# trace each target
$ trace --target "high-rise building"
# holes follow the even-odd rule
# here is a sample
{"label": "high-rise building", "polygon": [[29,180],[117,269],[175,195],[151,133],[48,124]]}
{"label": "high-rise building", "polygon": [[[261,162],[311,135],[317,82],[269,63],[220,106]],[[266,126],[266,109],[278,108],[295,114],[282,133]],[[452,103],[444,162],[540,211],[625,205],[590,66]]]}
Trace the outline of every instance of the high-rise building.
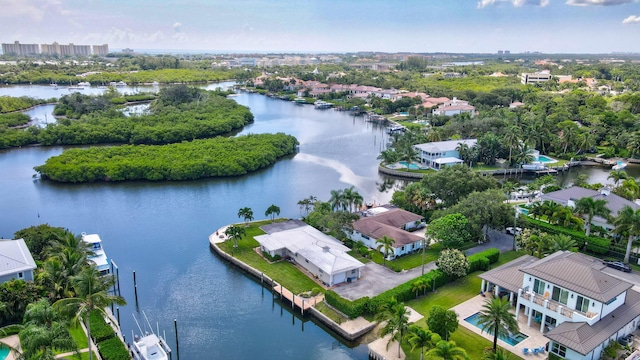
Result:
{"label": "high-rise building", "polygon": [[40,49],[38,44],[20,44],[19,41],[16,41],[12,44],[6,44],[4,43],[1,45],[2,47],[3,54],[9,55],[10,54],[20,56],[36,55],[40,53]]}
{"label": "high-rise building", "polygon": [[99,55],[103,56],[108,54],[109,52],[108,44],[105,44],[101,45],[93,45],[93,55]]}

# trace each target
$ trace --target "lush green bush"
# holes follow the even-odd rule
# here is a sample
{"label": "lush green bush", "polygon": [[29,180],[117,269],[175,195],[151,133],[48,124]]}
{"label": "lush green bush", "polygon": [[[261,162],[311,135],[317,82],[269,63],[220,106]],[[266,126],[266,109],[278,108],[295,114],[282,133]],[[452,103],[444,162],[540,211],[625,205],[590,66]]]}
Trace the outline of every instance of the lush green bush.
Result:
{"label": "lush green bush", "polygon": [[95,342],[99,343],[115,336],[115,332],[111,326],[105,322],[105,321],[101,312],[95,310],[91,312],[90,317],[91,335]]}
{"label": "lush green bush", "polygon": [[295,152],[295,147],[298,143],[295,137],[281,133],[277,134],[259,134],[228,138],[220,137],[159,146],[129,145],[110,147],[93,147],[86,149],[67,149],[62,154],[47,159],[44,165],[36,166],[35,170],[45,178],[61,182],[69,182],[73,183],[103,181],[148,180],[154,181],[165,180],[191,180],[210,177],[239,176],[272,165],[277,159]]}
{"label": "lush green bush", "polygon": [[98,349],[103,360],[130,360],[131,358],[129,352],[121,340],[117,337],[113,337],[97,344]]}
{"label": "lush green bush", "polygon": [[28,115],[21,113],[13,113],[9,114],[0,114],[0,126],[14,127],[27,124],[30,120],[30,117]]}
{"label": "lush green bush", "polygon": [[482,255],[476,254],[468,257],[469,268],[468,273],[471,273],[480,270],[487,270],[489,267],[490,263],[489,259]]}
{"label": "lush green bush", "polygon": [[355,318],[363,314],[367,310],[367,306],[369,301],[369,297],[364,297],[353,301],[343,298],[333,291],[330,290],[325,292],[325,300],[328,304],[332,306],[350,318]]}
{"label": "lush green bush", "polygon": [[47,102],[47,100],[37,99],[24,96],[20,97],[0,96],[0,113],[4,113],[9,112],[26,109],[36,105],[41,104]]}
{"label": "lush green bush", "polygon": [[611,244],[611,240],[593,236],[586,237],[581,231],[577,231],[554,225],[541,221],[532,218],[527,216],[523,216],[519,218],[528,224],[529,226],[551,234],[564,234],[570,236],[576,240],[578,246],[582,246],[586,242],[588,251],[597,254],[605,254],[610,250]]}

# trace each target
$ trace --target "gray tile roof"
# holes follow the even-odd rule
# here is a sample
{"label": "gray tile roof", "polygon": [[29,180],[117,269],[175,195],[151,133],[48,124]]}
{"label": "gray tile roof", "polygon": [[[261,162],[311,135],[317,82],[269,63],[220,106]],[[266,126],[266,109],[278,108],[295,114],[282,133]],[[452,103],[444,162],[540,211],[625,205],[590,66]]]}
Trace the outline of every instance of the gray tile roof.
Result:
{"label": "gray tile roof", "polygon": [[592,299],[605,303],[624,292],[632,287],[632,284],[604,273],[602,270],[605,266],[601,260],[583,254],[564,251],[559,251],[527,266],[522,267],[521,271],[525,273],[567,289]]}
{"label": "gray tile roof", "polygon": [[6,240],[0,240],[0,276],[8,275],[26,271],[33,270],[37,267],[33,258],[23,239],[11,240]]}
{"label": "gray tile roof", "polygon": [[538,258],[528,255],[524,255],[516,259],[479,275],[480,278],[490,282],[516,294],[521,287],[522,289],[524,273],[519,270],[524,266],[526,266],[538,260]]}
{"label": "gray tile roof", "polygon": [[[541,196],[541,199],[553,201],[566,206],[569,200],[576,202],[582,198],[589,197],[593,198],[595,200],[603,199],[607,201],[607,207],[611,212],[611,216],[616,216],[624,206],[629,206],[636,211],[640,206],[635,203],[613,193],[609,193],[583,188],[576,186],[572,186],[572,187],[548,193]],[[599,217],[595,217],[601,221],[607,221]]]}
{"label": "gray tile roof", "polygon": [[628,290],[626,296],[626,302],[592,326],[585,322],[564,322],[555,328],[544,334],[548,338],[577,352],[583,355],[588,354],[640,315],[640,293],[633,290]]}

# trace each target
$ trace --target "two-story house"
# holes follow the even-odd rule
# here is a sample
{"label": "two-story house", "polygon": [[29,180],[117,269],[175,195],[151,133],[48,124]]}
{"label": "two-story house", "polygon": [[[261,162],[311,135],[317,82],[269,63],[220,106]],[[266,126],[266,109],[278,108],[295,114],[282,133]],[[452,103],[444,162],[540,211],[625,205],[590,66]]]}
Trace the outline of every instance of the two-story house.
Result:
{"label": "two-story house", "polygon": [[487,290],[492,286],[496,293],[516,291],[514,284],[521,283],[517,290],[516,309],[516,317],[525,316],[528,328],[542,332],[549,341],[549,351],[564,359],[599,359],[604,349],[611,342],[633,332],[640,323],[640,293],[632,289],[633,284],[615,277],[608,273],[615,270],[606,268],[601,260],[583,254],[564,251],[559,251],[542,259],[537,259],[527,256],[489,271],[480,276],[483,280],[483,290]]}
{"label": "two-story house", "polygon": [[380,245],[377,241],[385,236],[394,240],[393,250],[386,258],[392,259],[402,255],[408,254],[422,248],[424,236],[411,232],[423,226],[422,220],[422,216],[397,208],[391,208],[382,206],[367,210],[361,218],[354,222],[353,227],[353,232],[347,232],[347,236],[354,241],[359,241],[369,248],[375,249]]}
{"label": "two-story house", "polygon": [[33,271],[37,268],[36,264],[24,240],[22,239],[13,240],[3,239],[0,242],[0,283],[8,281],[12,279],[18,279],[28,281],[33,281],[34,277]]}
{"label": "two-story house", "polygon": [[445,167],[464,163],[460,158],[460,154],[458,150],[461,145],[465,145],[471,148],[475,146],[477,142],[477,139],[466,139],[462,140],[452,140],[426,143],[413,145],[418,152],[420,163],[433,169],[439,170]]}
{"label": "two-story house", "polygon": [[460,100],[455,97],[452,100],[444,102],[443,104],[432,110],[432,115],[447,116],[451,116],[459,114],[468,113],[472,118],[475,114],[475,107],[469,104],[469,102],[467,101]]}

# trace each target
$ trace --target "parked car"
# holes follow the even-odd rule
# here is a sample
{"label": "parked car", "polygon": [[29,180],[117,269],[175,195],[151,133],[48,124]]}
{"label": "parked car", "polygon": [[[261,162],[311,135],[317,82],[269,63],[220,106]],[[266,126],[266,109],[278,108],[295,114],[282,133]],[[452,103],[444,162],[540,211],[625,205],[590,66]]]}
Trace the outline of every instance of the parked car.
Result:
{"label": "parked car", "polygon": [[627,272],[631,272],[631,268],[630,265],[619,261],[604,261],[604,264],[609,267],[622,271]]}
{"label": "parked car", "polygon": [[514,228],[515,227],[507,227],[506,229],[506,233],[509,234],[514,235],[518,235],[521,233],[522,229],[523,228],[518,227]]}

